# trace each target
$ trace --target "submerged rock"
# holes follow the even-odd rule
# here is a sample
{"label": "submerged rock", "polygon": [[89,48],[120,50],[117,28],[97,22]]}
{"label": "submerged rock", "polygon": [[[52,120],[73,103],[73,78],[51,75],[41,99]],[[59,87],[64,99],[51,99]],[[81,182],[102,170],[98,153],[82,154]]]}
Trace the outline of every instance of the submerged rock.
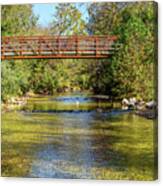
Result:
{"label": "submerged rock", "polygon": [[138,110],[134,113],[140,116],[144,117],[148,119],[156,119],[157,117],[157,111],[154,109],[147,109],[143,110]]}
{"label": "submerged rock", "polygon": [[122,110],[128,110],[130,108],[128,106],[122,105]]}
{"label": "submerged rock", "polygon": [[103,109],[101,108],[97,108],[96,111],[100,113],[104,112],[103,111]]}

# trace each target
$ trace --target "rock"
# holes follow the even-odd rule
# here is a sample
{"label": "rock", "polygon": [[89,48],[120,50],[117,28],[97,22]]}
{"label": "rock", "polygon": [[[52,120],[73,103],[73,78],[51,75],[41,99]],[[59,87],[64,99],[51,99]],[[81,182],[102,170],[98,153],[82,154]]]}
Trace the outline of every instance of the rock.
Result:
{"label": "rock", "polygon": [[70,88],[66,87],[64,88],[64,92],[70,92]]}
{"label": "rock", "polygon": [[34,97],[35,96],[34,92],[30,90],[30,91],[26,93],[26,97]]}
{"label": "rock", "polygon": [[123,105],[122,106],[122,110],[128,110],[129,107],[126,105],[127,106]]}
{"label": "rock", "polygon": [[20,97],[11,97],[7,102],[7,104],[12,105],[16,105],[14,106],[18,105],[19,106],[24,105],[28,102],[27,101],[25,97],[18,98]]}
{"label": "rock", "polygon": [[137,103],[137,101],[135,97],[130,98],[129,100],[125,98],[122,100],[122,108],[123,110],[127,110],[129,108],[135,108],[135,107]]}
{"label": "rock", "polygon": [[129,106],[135,107],[137,102],[136,98],[134,97],[133,97],[129,99]]}
{"label": "rock", "polygon": [[144,117],[148,119],[156,119],[157,117],[157,111],[155,110],[150,109],[147,109],[143,110],[138,110],[134,113],[140,116]]}
{"label": "rock", "polygon": [[122,104],[124,106],[128,106],[129,104],[129,103],[128,99],[124,98],[123,97]]}
{"label": "rock", "polygon": [[157,105],[155,101],[152,100],[152,101],[146,103],[146,108],[151,109],[156,108],[156,104]]}
{"label": "rock", "polygon": [[122,110],[128,110],[129,106],[129,102],[128,99],[124,98],[123,97],[122,104]]}
{"label": "rock", "polygon": [[139,101],[138,103],[137,101],[136,108],[138,110],[144,110],[145,108],[145,102],[143,101]]}
{"label": "rock", "polygon": [[96,110],[97,112],[102,113],[104,111],[100,108],[97,108]]}
{"label": "rock", "polygon": [[26,104],[26,101],[24,100],[19,100],[18,102],[17,100],[17,105],[21,106]]}

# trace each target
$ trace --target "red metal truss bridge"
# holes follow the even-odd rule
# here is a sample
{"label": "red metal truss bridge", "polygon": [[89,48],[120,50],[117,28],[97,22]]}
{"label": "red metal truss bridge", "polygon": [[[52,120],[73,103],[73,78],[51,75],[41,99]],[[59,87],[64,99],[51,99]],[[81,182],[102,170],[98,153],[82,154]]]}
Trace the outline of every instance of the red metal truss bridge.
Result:
{"label": "red metal truss bridge", "polygon": [[115,36],[3,36],[1,39],[1,59],[3,60],[18,59],[64,59],[69,58],[73,59],[92,58],[108,58],[117,50],[117,46],[115,42],[118,38]]}

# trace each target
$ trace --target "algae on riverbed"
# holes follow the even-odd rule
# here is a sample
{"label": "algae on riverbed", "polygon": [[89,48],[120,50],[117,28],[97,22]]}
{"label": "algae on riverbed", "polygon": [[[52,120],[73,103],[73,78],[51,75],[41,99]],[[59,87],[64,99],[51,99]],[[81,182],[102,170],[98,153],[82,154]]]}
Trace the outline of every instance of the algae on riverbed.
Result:
{"label": "algae on riverbed", "polygon": [[104,112],[90,111],[91,112],[84,111],[86,112],[56,112],[46,113],[18,112],[10,112],[2,114],[2,176],[10,176],[43,177],[72,178],[113,179],[152,180],[156,178],[157,172],[155,165],[156,161],[156,153],[155,148],[154,133],[156,125],[153,120],[148,120],[135,115],[131,113],[123,112],[116,110]]}

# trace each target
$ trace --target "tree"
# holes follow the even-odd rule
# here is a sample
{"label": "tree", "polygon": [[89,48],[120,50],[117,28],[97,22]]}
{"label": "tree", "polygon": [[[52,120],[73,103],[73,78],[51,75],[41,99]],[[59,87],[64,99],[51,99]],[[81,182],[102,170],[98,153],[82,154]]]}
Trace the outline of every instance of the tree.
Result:
{"label": "tree", "polygon": [[123,92],[121,93],[125,95],[136,96],[140,97],[144,99],[154,99],[154,76],[155,78],[154,66],[156,63],[154,55],[156,48],[155,37],[155,33],[156,13],[154,8],[154,4],[151,2],[147,2],[143,4],[141,3],[135,3],[125,8],[122,12],[122,26],[119,30],[119,35],[121,39],[121,42],[123,42],[123,46],[120,50],[118,55],[114,59],[114,63],[117,63],[116,70],[114,76],[118,83],[119,88],[116,90]]}
{"label": "tree", "polygon": [[[125,96],[136,96],[141,97],[147,99],[152,99],[153,95],[154,85],[154,70],[153,66],[155,62],[154,54],[155,46],[155,31],[156,13],[153,2],[138,2],[134,3],[113,3],[91,4],[89,8],[89,13],[90,17],[89,28],[90,33],[97,34],[104,34],[108,35],[113,34],[117,35],[119,40],[118,40],[122,45],[118,52],[114,55],[111,61],[111,65],[107,64],[109,69],[104,71],[107,73],[109,72],[112,76],[107,76],[103,74],[105,80],[103,84],[104,88],[108,88],[108,92],[114,95],[122,97]],[[103,64],[100,68],[103,69]]]}
{"label": "tree", "polygon": [[2,5],[2,10],[1,8],[2,16],[2,21],[1,26],[2,36],[9,35],[19,35],[23,34],[24,35],[29,35],[32,33],[32,29],[36,26],[37,20],[38,18],[33,14],[32,9],[32,5]]}
{"label": "tree", "polygon": [[1,91],[2,97],[2,101],[6,101],[12,96],[20,96],[27,92],[29,90],[30,86],[29,80],[28,80],[30,76],[30,72],[29,69],[27,69],[26,65],[21,62],[22,61],[17,61],[16,64],[13,64],[13,62],[2,62],[2,66],[1,64],[2,69],[2,73],[1,78],[2,76],[2,84],[1,82],[2,89],[2,93]]}
{"label": "tree", "polygon": [[76,4],[69,4],[67,3],[57,4],[55,8],[55,13],[50,28],[44,29],[37,25],[37,17],[34,16],[31,5],[8,5],[2,6],[2,35],[29,35],[33,33],[41,35],[43,33],[47,34],[70,35],[82,35],[86,34],[101,35],[117,35],[118,39],[117,43],[121,43],[121,47],[119,49],[111,58],[104,60],[86,60],[82,59],[74,60],[70,59],[58,60],[30,60],[16,61],[9,64],[5,61],[2,62],[2,96],[15,94],[21,95],[31,89],[36,93],[41,93],[52,94],[58,91],[64,91],[65,89],[92,90],[93,88],[94,93],[107,94],[115,98],[135,96],[147,99],[152,99],[154,94],[154,86],[155,40],[155,31],[156,33],[155,22],[157,21],[156,10],[153,2],[140,2],[128,3],[91,3],[88,8],[89,16],[89,21],[87,24],[83,17],[82,13],[79,9]]}
{"label": "tree", "polygon": [[[29,35],[32,33],[33,28],[37,27],[36,26],[37,21],[37,17],[35,17],[32,11],[32,6],[30,5],[3,5],[1,10],[2,16],[1,31],[2,29],[2,36]],[[2,100],[5,101],[11,96],[20,96],[27,92],[30,88],[30,84],[29,80],[30,72],[26,63],[25,62],[27,61],[2,61],[2,65],[1,63],[2,69]]]}
{"label": "tree", "polygon": [[89,7],[88,8],[89,17],[89,21],[87,26],[90,34],[97,35],[109,35],[113,34],[117,27],[117,25],[120,25],[121,19],[121,13],[120,13],[122,10],[126,5],[126,3],[107,2],[103,3],[91,3]]}
{"label": "tree", "polygon": [[[75,4],[71,3],[60,3],[62,4],[58,4],[55,8],[56,11],[53,17],[53,20],[51,24],[51,28],[50,29],[52,34],[59,35],[86,35],[87,33],[87,29],[85,21],[82,17],[82,14]],[[68,59],[67,60],[63,60],[59,62],[56,66],[56,71],[58,79],[58,89],[63,91],[64,87],[71,89],[75,88],[74,87],[78,89],[85,89],[89,87],[88,83],[89,79],[89,73],[88,71],[89,65],[85,60],[77,59],[79,60]]]}
{"label": "tree", "polygon": [[82,18],[82,13],[76,8],[75,4],[69,3],[60,3],[62,4],[58,4],[55,9],[56,10],[54,16],[53,15],[53,20],[51,24],[51,32],[52,34],[61,35],[80,35],[87,34],[86,30],[86,26],[85,22]]}

